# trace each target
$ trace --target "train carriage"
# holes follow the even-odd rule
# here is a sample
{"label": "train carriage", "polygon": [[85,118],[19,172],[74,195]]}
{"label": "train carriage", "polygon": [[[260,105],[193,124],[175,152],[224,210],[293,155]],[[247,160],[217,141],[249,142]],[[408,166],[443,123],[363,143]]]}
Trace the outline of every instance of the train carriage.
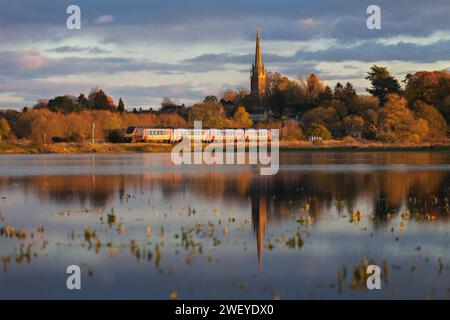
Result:
{"label": "train carriage", "polygon": [[199,129],[183,128],[173,129],[173,135],[172,142],[177,142],[181,141],[186,137],[195,142],[209,142],[211,141],[209,131],[211,130],[207,129]]}
{"label": "train carriage", "polygon": [[148,127],[132,126],[126,129],[126,141],[131,142],[166,142],[170,143],[173,139],[173,128]]}
{"label": "train carriage", "polygon": [[271,129],[261,128],[257,129],[246,129],[245,132],[245,140],[248,141],[258,142],[265,141],[271,141]]}
{"label": "train carriage", "polygon": [[225,142],[234,141],[232,142],[240,141],[244,141],[245,139],[245,130],[243,129],[217,129],[213,128],[215,129],[210,129],[210,140],[213,141],[221,141]]}

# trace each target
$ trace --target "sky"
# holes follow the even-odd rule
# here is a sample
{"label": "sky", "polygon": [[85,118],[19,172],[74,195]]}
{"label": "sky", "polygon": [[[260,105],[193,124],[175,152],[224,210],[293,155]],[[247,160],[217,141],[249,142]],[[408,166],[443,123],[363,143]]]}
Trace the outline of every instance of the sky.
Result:
{"label": "sky", "polygon": [[[385,65],[401,80],[409,73],[421,70],[437,70],[450,69],[450,0],[294,0],[129,0],[125,1],[113,0],[38,0],[0,0],[0,108],[21,108],[34,105],[38,99],[48,99],[58,95],[88,93],[94,86],[100,86],[117,101],[122,96],[128,109],[134,107],[157,108],[164,97],[170,97],[179,103],[192,104],[211,94],[218,95],[225,89],[250,88],[250,68],[254,56],[256,27],[261,27],[263,58],[268,71],[278,72],[293,78],[306,78],[309,73],[315,73],[331,87],[337,82],[352,82],[361,94],[369,84],[364,77],[372,64]],[[376,3],[381,9],[381,30],[370,30],[366,27],[367,7]],[[66,27],[67,7],[74,4],[81,8],[81,30],[70,30]]]}

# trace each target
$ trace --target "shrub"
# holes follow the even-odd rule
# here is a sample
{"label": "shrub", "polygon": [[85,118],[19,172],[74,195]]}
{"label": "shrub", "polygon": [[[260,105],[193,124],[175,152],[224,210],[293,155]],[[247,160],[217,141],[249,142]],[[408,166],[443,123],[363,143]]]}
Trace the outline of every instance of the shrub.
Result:
{"label": "shrub", "polygon": [[332,137],[332,135],[328,129],[324,126],[320,124],[313,123],[308,129],[307,131],[307,135],[310,139],[314,137],[317,137],[323,140],[330,140]]}
{"label": "shrub", "polygon": [[301,128],[300,127],[297,122],[290,120],[284,123],[280,130],[280,138],[281,140],[294,141],[304,140],[305,138]]}
{"label": "shrub", "polygon": [[342,140],[343,143],[346,144],[350,145],[352,144],[356,144],[357,142],[357,140],[351,136],[345,136]]}
{"label": "shrub", "polygon": [[125,131],[122,129],[112,129],[114,130],[110,130],[108,134],[108,141],[114,143],[121,143],[125,142]]}
{"label": "shrub", "polygon": [[1,118],[0,121],[0,141],[1,141],[9,135],[11,131],[11,129],[8,123],[5,119]]}

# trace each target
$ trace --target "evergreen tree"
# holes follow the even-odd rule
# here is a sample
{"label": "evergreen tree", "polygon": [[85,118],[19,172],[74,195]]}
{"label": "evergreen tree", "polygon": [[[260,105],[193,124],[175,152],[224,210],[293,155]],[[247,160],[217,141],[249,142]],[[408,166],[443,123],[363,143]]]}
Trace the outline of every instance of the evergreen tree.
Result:
{"label": "evergreen tree", "polygon": [[368,92],[374,96],[379,100],[381,106],[383,106],[387,100],[387,95],[395,93],[400,93],[400,86],[398,80],[392,76],[386,67],[376,66],[378,65],[373,65],[365,78],[371,82],[372,87],[367,89]]}
{"label": "evergreen tree", "polygon": [[120,98],[118,104],[117,111],[121,113],[125,112],[125,106],[122,98]]}

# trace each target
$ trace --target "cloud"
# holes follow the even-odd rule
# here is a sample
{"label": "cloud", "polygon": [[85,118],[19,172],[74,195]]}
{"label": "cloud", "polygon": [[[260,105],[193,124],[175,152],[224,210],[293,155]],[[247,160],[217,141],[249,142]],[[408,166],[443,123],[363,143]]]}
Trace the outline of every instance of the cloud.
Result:
{"label": "cloud", "polygon": [[112,15],[103,15],[98,17],[93,21],[97,24],[105,24],[113,22],[114,18]]}
{"label": "cloud", "polygon": [[0,105],[5,104],[14,104],[23,103],[24,101],[23,97],[21,97],[17,96],[14,92],[2,92],[4,93],[0,93]]}
{"label": "cloud", "polygon": [[440,41],[426,45],[419,45],[412,43],[408,43],[400,42],[396,44],[388,45],[384,45],[372,40],[369,40],[355,46],[349,47],[334,47],[323,50],[312,52],[298,52],[295,54],[298,59],[317,61],[339,62],[352,60],[356,60],[364,62],[385,61],[411,61],[425,63],[435,62],[441,60],[450,60],[450,40]]}
{"label": "cloud", "polygon": [[43,56],[38,50],[25,50],[20,52],[12,51],[0,51],[0,72],[6,77],[10,79],[39,78],[43,78],[52,76],[88,74],[113,74],[123,72],[145,72],[151,71],[165,73],[169,72],[180,73],[184,73],[188,72],[193,73],[221,69],[223,65],[213,66],[209,68],[196,64],[161,63],[152,61],[147,59],[140,59],[128,57],[76,57],[52,58]]}
{"label": "cloud", "polygon": [[60,53],[77,53],[84,52],[92,54],[96,54],[111,53],[111,51],[100,48],[96,46],[92,47],[88,47],[72,46],[64,45],[66,46],[62,46],[46,50],[49,52]]}

